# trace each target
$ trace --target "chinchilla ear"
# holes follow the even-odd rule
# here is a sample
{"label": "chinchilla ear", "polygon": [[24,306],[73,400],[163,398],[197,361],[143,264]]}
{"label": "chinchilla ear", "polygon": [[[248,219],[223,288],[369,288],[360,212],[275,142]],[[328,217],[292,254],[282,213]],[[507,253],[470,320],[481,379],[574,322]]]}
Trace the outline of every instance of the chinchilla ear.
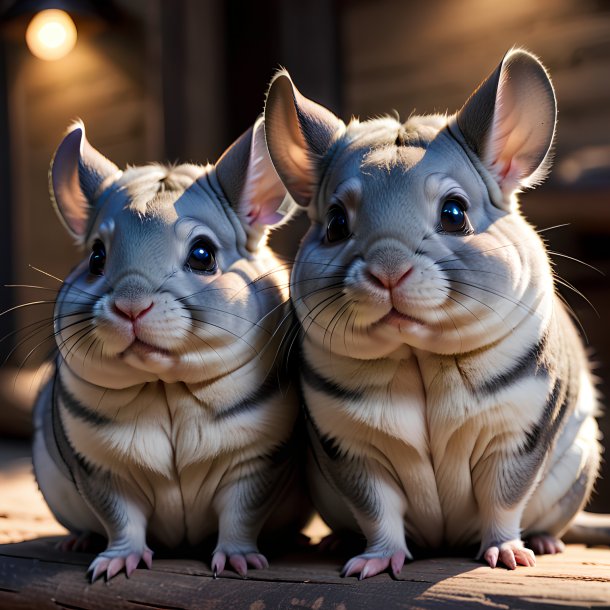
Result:
{"label": "chinchilla ear", "polygon": [[504,197],[510,197],[518,188],[532,186],[543,181],[550,166],[549,154],[554,137],[557,111],[554,90],[545,68],[535,56],[521,49],[513,49],[507,53],[500,64],[475,91],[457,114],[457,124],[468,146],[475,154],[499,186]]}
{"label": "chinchilla ear", "polygon": [[82,121],[72,125],[56,151],[52,161],[49,176],[51,197],[60,218],[70,234],[80,243],[84,240],[88,219],[101,185],[109,177],[120,173],[118,167],[90,145],[85,136],[85,129]]}
{"label": "chinchilla ear", "polygon": [[283,70],[276,74],[271,83],[267,95],[264,114],[267,144],[271,158],[277,171],[291,195],[299,205],[307,206],[314,192],[318,180],[316,164],[323,157],[338,133],[345,128],[344,123],[326,108],[301,95],[293,83],[287,71]]}
{"label": "chinchilla ear", "polygon": [[228,200],[240,219],[248,237],[247,248],[253,251],[259,246],[268,227],[280,225],[293,215],[298,208],[287,193],[271,162],[265,141],[263,116],[225,151],[218,161],[215,168],[217,178]]}

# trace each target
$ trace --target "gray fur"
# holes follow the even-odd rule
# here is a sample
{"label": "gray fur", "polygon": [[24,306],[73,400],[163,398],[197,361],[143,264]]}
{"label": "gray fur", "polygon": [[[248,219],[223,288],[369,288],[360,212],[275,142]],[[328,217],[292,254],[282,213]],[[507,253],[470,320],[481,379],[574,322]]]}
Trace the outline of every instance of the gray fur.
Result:
{"label": "gray fur", "polygon": [[109,546],[91,564],[92,579],[124,569],[129,574],[141,560],[150,565],[153,556],[146,539],[167,547],[202,543],[212,536],[218,537],[212,560],[213,569],[221,572],[228,561],[244,574],[247,566],[264,567],[266,560],[257,550],[257,536],[266,521],[269,529],[297,529],[307,509],[299,487],[293,439],[299,404],[294,389],[280,384],[282,323],[287,320],[287,271],[266,246],[267,228],[284,220],[279,206],[290,214],[293,207],[267,156],[261,119],[222,156],[218,166],[147,166],[120,171],[87,143],[82,124],[76,124],[60,145],[52,164],[51,179],[55,204],[70,231],[84,247],[84,257],[62,285],[55,307],[55,330],[58,348],[56,373],[37,400],[34,466],[40,487],[54,515],[75,534],[94,532],[107,537]]}
{"label": "gray fur", "polygon": [[[600,458],[596,424],[597,398],[583,346],[554,289],[552,271],[543,242],[519,212],[516,192],[541,180],[547,170],[555,129],[556,106],[553,88],[541,62],[520,49],[510,51],[455,116],[412,116],[404,123],[389,117],[346,123],[308,100],[306,105],[285,71],[272,82],[265,111],[267,142],[272,160],[286,187],[306,209],[312,224],[301,244],[291,278],[291,296],[302,327],[303,389],[315,436],[310,476],[314,496],[331,528],[345,528],[350,512],[367,538],[367,550],[347,563],[346,571],[368,576],[390,566],[396,571],[408,555],[405,536],[423,548],[480,544],[480,553],[490,564],[533,565],[533,554],[522,546],[521,534],[542,531],[559,536],[589,495]],[[348,232],[341,237],[326,235],[337,209],[341,210]],[[346,458],[368,475],[356,487],[352,469],[344,476],[341,467]],[[563,502],[573,491],[579,502]],[[366,506],[373,507],[375,518],[367,517]]]}

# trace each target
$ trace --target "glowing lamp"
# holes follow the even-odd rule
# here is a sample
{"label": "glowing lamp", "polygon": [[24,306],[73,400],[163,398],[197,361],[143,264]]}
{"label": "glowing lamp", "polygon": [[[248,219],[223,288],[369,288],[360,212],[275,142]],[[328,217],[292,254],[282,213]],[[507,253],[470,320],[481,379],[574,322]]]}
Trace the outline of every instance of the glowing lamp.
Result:
{"label": "glowing lamp", "polygon": [[26,43],[32,54],[41,59],[49,61],[60,59],[69,53],[75,45],[77,38],[76,26],[70,16],[65,11],[54,9],[48,9],[37,13],[30,22],[26,31]]}

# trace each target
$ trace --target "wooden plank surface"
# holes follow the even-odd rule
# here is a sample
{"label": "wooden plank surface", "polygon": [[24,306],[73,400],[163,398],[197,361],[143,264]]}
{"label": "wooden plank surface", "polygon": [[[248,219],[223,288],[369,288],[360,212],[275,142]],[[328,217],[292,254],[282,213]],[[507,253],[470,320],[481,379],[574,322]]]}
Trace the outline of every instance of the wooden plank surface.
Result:
{"label": "wooden plank surface", "polygon": [[314,553],[277,558],[268,570],[251,572],[246,580],[229,573],[214,580],[206,562],[193,559],[156,559],[152,570],[138,569],[130,579],[121,574],[109,582],[98,581],[90,585],[85,576],[85,570],[93,555],[82,553],[63,553],[55,549],[57,538],[45,538],[32,541],[0,546],[0,608],[222,608],[249,608],[256,610],[271,608],[353,609],[366,608],[431,608],[452,607],[458,604],[471,608],[513,608],[610,607],[610,551],[570,545],[563,555],[539,558],[538,567],[513,571],[485,567],[467,558],[441,558],[416,561],[405,567],[399,579],[393,581],[387,573],[362,582],[352,578],[340,579],[338,558],[320,557]]}
{"label": "wooden plank surface", "polygon": [[100,580],[91,585],[84,574],[94,554],[59,551],[56,546],[64,530],[53,520],[37,489],[32,475],[27,444],[3,441],[0,445],[0,543],[0,594],[0,609],[112,609],[116,608],[221,609],[246,608],[250,610],[291,609],[339,610],[413,608],[521,608],[610,607],[610,549],[569,545],[565,554],[538,558],[538,567],[511,571],[499,568],[493,570],[467,557],[434,558],[415,561],[407,565],[396,581],[386,574],[361,582],[354,578],[340,578],[339,573],[343,558],[321,554],[313,549],[295,554],[274,558],[268,570],[250,572],[246,580],[227,572],[215,581],[209,569],[208,557],[155,557],[152,570],[138,569],[129,580],[122,573],[107,583]]}

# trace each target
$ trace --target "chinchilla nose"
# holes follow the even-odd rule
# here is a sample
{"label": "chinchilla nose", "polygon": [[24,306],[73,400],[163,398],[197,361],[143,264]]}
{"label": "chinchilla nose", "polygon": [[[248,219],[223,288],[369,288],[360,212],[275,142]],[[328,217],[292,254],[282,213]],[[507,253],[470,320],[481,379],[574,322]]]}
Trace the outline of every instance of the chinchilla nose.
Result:
{"label": "chinchilla nose", "polygon": [[366,271],[367,279],[376,286],[390,290],[396,287],[410,275],[413,267],[408,253],[402,245],[385,244],[374,249],[367,258],[366,263]]}
{"label": "chinchilla nose", "polygon": [[155,301],[154,297],[155,293],[152,283],[142,274],[126,273],[122,279],[118,281],[113,292],[109,294],[108,306],[115,315],[133,322],[144,316],[153,308]]}
{"label": "chinchilla nose", "polygon": [[150,297],[129,298],[123,297],[119,297],[114,300],[113,307],[114,312],[121,317],[134,321],[139,318],[147,314],[153,307],[154,303]]}

